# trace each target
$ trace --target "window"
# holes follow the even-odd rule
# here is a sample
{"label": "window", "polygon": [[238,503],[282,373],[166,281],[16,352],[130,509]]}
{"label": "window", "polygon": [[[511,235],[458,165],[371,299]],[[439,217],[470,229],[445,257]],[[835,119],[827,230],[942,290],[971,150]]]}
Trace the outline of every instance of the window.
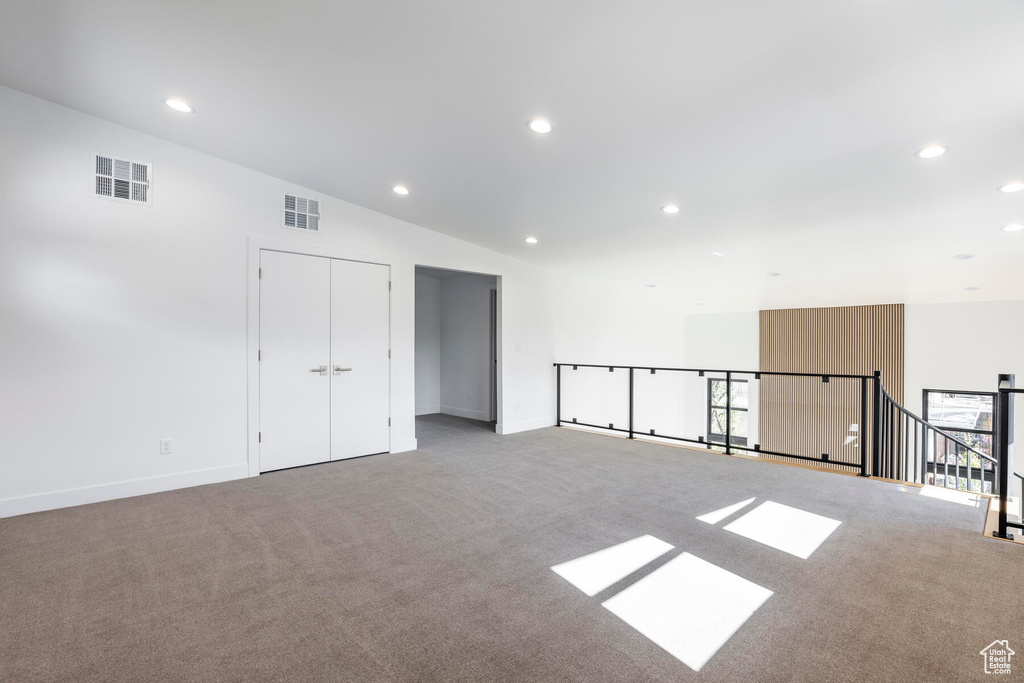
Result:
{"label": "window", "polygon": [[708,378],[708,414],[707,441],[714,443],[725,443],[727,403],[728,397],[731,409],[729,417],[730,443],[734,445],[747,446],[748,438],[749,385],[747,380],[731,380],[730,385],[730,398],[726,394],[726,380],[721,378]]}
{"label": "window", "polygon": [[[990,392],[959,392],[925,389],[923,393],[924,420],[985,455],[991,456],[994,436],[993,417],[995,394]],[[993,465],[986,460],[984,464],[979,456],[943,439],[938,438],[928,453],[926,471],[927,483],[945,487],[987,493],[991,493],[994,474]],[[960,465],[960,478],[956,479],[955,466]],[[965,468],[969,466],[972,470],[969,481]],[[949,482],[945,479],[948,464]]]}

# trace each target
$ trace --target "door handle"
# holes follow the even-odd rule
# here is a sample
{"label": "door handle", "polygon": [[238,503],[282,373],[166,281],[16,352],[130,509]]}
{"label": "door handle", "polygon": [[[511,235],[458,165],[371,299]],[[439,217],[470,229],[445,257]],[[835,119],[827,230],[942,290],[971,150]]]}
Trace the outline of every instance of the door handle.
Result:
{"label": "door handle", "polygon": [[339,374],[343,372],[348,372],[352,371],[352,368],[343,368],[339,366],[335,365],[337,366],[334,366],[334,374]]}
{"label": "door handle", "polygon": [[320,365],[319,367],[311,369],[311,372],[318,373],[321,375],[327,375],[328,365]]}

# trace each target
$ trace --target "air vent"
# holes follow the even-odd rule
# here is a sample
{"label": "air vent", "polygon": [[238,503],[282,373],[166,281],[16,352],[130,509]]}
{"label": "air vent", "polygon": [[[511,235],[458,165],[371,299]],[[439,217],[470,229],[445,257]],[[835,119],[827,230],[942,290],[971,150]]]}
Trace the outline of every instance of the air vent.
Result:
{"label": "air vent", "polygon": [[149,205],[152,168],[151,164],[122,159],[109,155],[93,153],[94,195],[102,198],[139,204]]}
{"label": "air vent", "polygon": [[311,231],[318,231],[320,214],[319,209],[319,201],[285,194],[284,227],[293,228]]}

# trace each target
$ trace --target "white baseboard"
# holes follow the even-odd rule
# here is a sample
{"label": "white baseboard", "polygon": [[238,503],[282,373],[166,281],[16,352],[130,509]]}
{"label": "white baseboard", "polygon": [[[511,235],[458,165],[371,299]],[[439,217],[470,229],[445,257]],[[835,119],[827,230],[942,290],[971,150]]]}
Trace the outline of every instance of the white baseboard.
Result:
{"label": "white baseboard", "polygon": [[438,405],[432,405],[434,406],[418,407],[415,408],[415,415],[417,416],[431,414],[436,414],[441,412],[441,407]]}
{"label": "white baseboard", "polygon": [[104,501],[244,478],[249,476],[247,462],[239,464],[99,485],[12,498],[0,499],[0,518]]}
{"label": "white baseboard", "polygon": [[398,453],[417,450],[418,446],[416,438],[395,441],[389,453]]}
{"label": "white baseboard", "polygon": [[440,406],[440,413],[466,418],[483,421],[489,421],[489,415],[487,412],[470,410],[460,408],[445,406]]}
{"label": "white baseboard", "polygon": [[504,435],[544,428],[554,426],[555,422],[554,418],[541,418],[537,419],[510,423],[498,423],[496,426],[496,434]]}

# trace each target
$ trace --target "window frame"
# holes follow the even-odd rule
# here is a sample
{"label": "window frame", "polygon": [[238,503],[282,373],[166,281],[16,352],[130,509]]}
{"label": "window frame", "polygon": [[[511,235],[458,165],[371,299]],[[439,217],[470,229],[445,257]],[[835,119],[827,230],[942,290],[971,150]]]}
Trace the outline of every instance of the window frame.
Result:
{"label": "window frame", "polygon": [[[728,438],[729,445],[735,445],[745,447],[749,445],[749,436],[739,436],[718,434],[711,431],[713,410],[729,410],[739,412],[749,413],[749,379],[731,379],[731,383],[740,383],[748,385],[748,406],[744,408],[718,405],[713,405],[713,391],[712,386],[714,382],[727,382],[725,377],[708,377],[706,406],[707,404],[706,442],[725,446]],[[749,430],[749,417],[747,425]]]}

